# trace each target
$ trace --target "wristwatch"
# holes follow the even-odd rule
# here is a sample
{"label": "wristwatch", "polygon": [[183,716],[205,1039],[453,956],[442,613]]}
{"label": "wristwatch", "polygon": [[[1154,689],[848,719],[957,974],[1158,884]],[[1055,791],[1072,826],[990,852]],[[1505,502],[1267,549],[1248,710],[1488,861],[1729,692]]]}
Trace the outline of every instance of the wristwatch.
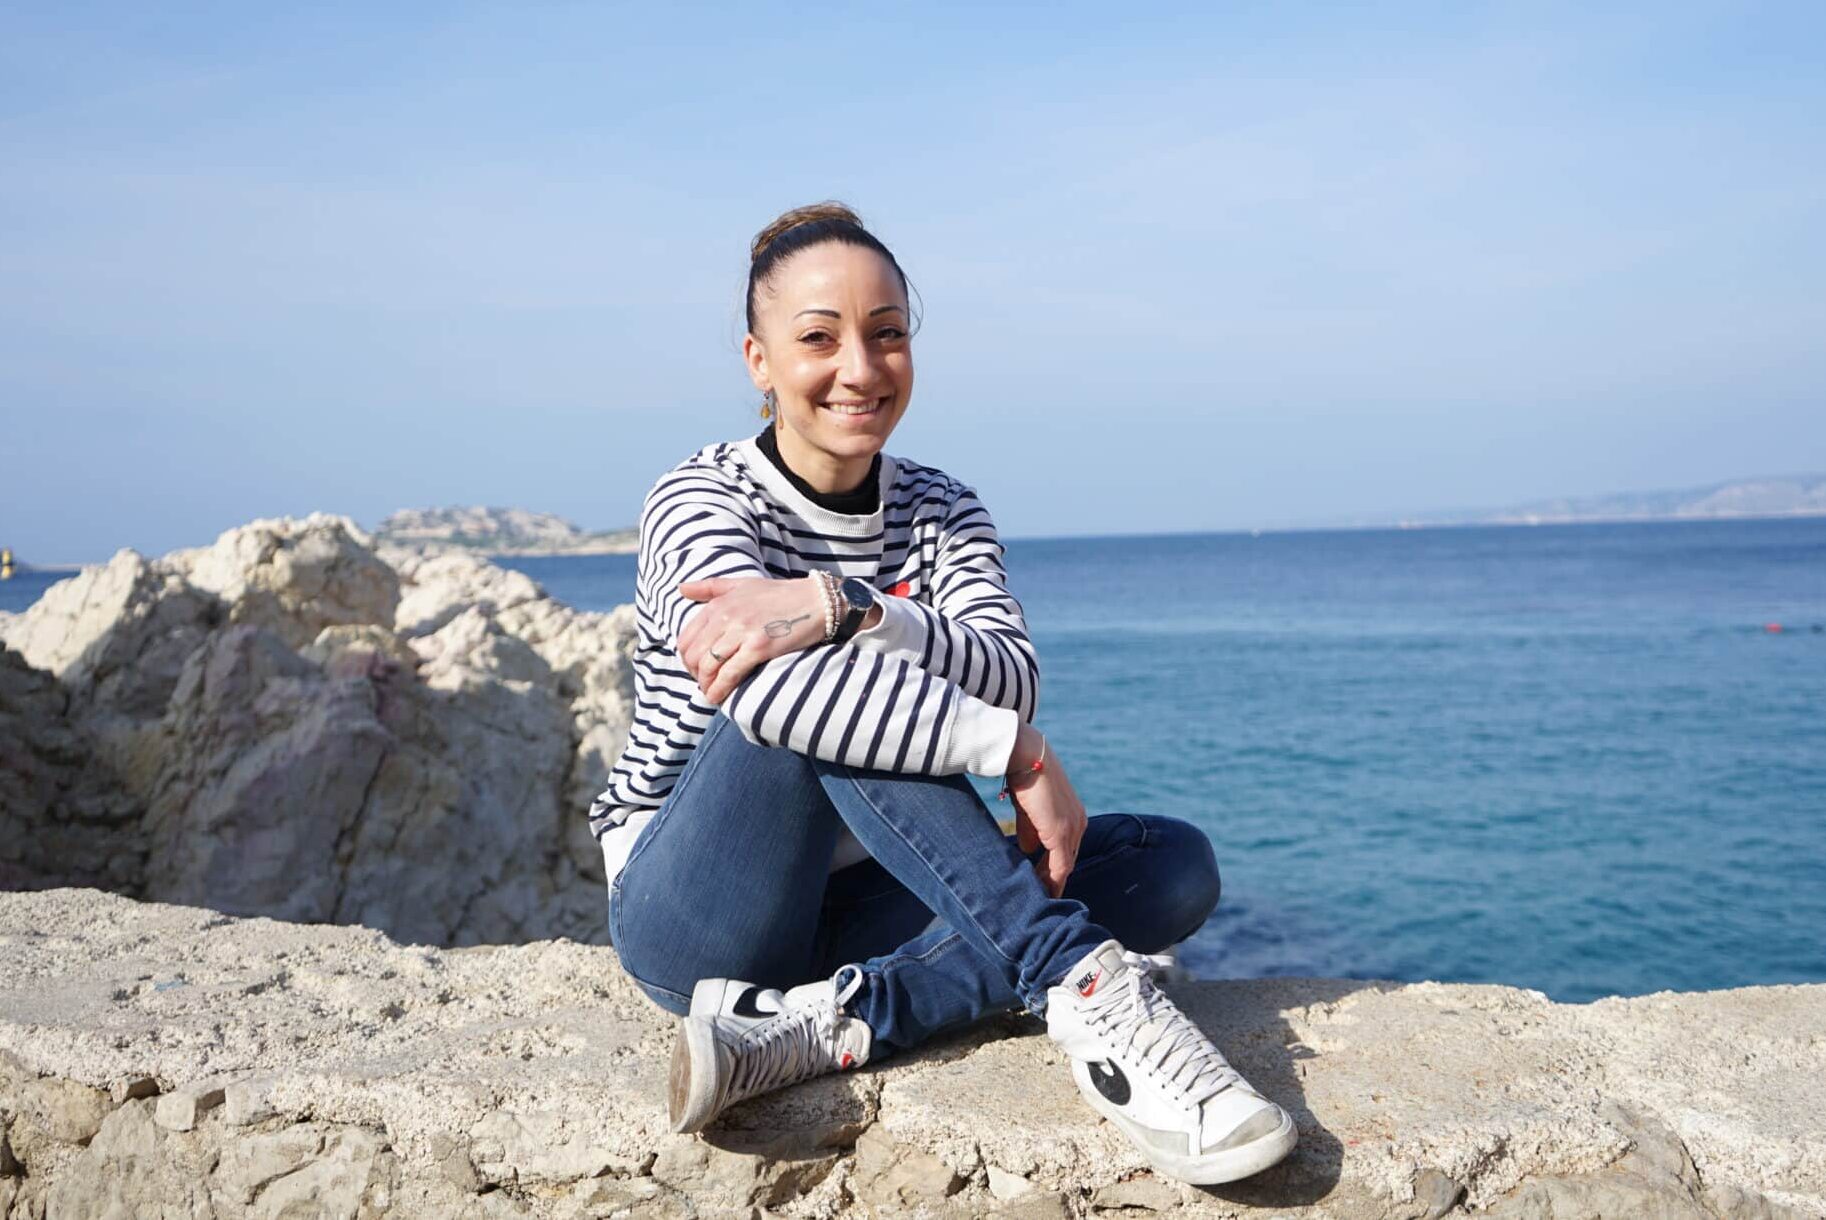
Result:
{"label": "wristwatch", "polygon": [[856,577],[847,577],[839,584],[839,592],[845,608],[833,642],[842,643],[849,641],[860,629],[864,620],[875,604],[878,596],[876,590],[866,582]]}

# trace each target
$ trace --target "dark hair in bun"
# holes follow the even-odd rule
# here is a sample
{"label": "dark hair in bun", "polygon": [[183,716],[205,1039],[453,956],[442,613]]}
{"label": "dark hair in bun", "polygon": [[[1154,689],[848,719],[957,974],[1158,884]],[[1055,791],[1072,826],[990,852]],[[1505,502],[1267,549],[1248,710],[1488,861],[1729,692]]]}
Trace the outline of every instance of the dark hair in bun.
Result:
{"label": "dark hair in bun", "polygon": [[864,227],[854,211],[840,202],[826,201],[792,209],[782,214],[758,233],[751,244],[751,262],[745,299],[747,327],[751,333],[755,330],[757,293],[768,283],[779,264],[797,252],[827,242],[834,242],[871,249],[881,255],[893,268],[904,292],[910,292],[906,275],[889,249]]}

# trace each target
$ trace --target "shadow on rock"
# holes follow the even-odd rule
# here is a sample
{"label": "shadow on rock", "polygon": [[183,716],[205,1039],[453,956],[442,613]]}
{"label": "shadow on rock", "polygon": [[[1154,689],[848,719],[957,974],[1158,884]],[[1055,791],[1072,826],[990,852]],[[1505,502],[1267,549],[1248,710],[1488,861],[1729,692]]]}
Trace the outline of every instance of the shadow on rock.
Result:
{"label": "shadow on rock", "polygon": [[1263,980],[1203,982],[1172,988],[1174,999],[1258,1091],[1287,1110],[1297,1125],[1300,1143],[1279,1165],[1240,1182],[1201,1188],[1205,1193],[1228,1202],[1266,1208],[1310,1206],[1330,1197],[1342,1176],[1344,1145],[1307,1105],[1303,1081],[1307,1062],[1318,1056],[1302,1043],[1285,1015],[1289,1010],[1336,1002],[1361,991],[1387,991],[1399,986],[1393,983],[1349,980],[1267,979]]}

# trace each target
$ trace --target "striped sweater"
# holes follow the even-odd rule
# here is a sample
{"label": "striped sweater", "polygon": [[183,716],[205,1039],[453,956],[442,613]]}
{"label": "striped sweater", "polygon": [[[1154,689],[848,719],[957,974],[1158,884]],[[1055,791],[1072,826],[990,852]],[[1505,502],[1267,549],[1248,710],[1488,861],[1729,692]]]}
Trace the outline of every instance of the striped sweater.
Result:
{"label": "striped sweater", "polygon": [[[937,469],[882,454],[879,509],[865,516],[834,513],[809,500],[747,439],[706,446],[658,479],[642,503],[636,597],[635,716],[626,745],[589,812],[591,829],[602,841],[611,882],[641,829],[666,797],[716,712],[721,710],[749,741],[863,768],[926,774],[1003,774],[1021,721],[1031,721],[1037,706],[1039,668],[1019,603],[1007,590],[1002,548],[988,513],[971,489]],[[675,651],[680,632],[702,605],[678,594],[682,581],[734,576],[801,577],[816,569],[862,578],[884,593],[881,620],[845,644],[818,644],[769,660],[746,677],[720,708],[710,705]],[[846,833],[832,868],[862,858],[862,850]]]}

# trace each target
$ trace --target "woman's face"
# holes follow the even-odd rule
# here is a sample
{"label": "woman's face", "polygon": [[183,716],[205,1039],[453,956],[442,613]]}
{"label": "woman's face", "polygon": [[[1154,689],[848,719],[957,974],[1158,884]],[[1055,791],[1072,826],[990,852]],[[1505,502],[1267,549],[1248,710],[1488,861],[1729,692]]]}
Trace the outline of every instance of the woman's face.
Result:
{"label": "woman's face", "polygon": [[913,383],[907,300],[892,264],[872,249],[826,241],[796,253],[776,266],[771,282],[758,290],[755,333],[744,340],[744,356],[756,388],[775,392],[781,423],[807,448],[823,454],[833,470],[865,466],[880,451],[908,404]]}

